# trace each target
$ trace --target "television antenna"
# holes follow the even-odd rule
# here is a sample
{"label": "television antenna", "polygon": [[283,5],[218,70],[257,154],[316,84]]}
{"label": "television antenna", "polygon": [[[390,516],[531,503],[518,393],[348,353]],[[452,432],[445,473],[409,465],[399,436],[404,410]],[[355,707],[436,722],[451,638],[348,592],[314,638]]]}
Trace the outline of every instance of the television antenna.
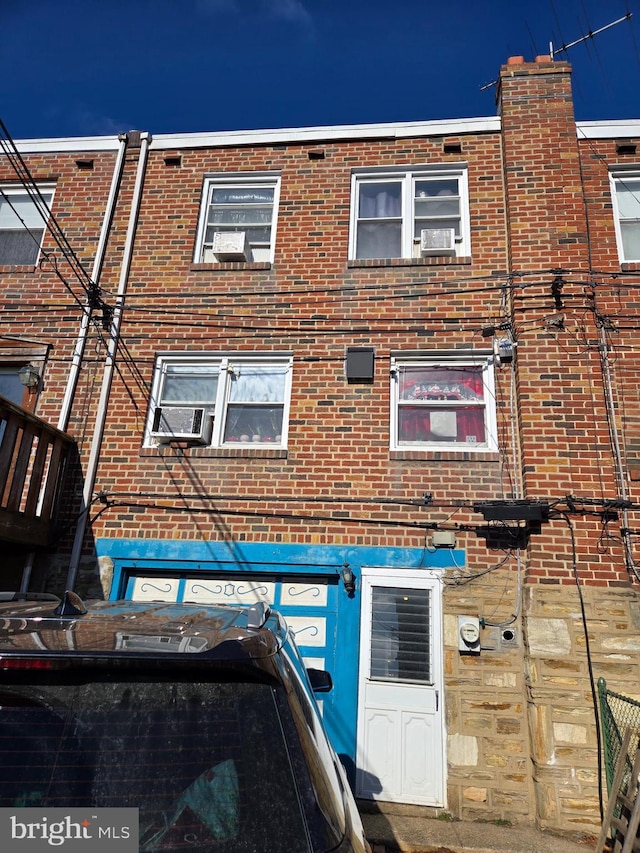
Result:
{"label": "television antenna", "polygon": [[567,50],[589,39],[593,39],[597,35],[627,20],[631,20],[632,14],[629,10],[625,15],[612,22],[601,27],[593,31],[590,30],[586,35],[567,44],[564,44],[556,49],[554,49],[553,42],[549,41],[549,53],[552,59],[553,59],[555,55]]}
{"label": "television antenna", "polygon": [[[592,31],[591,30],[585,35],[567,44],[564,44],[554,49],[553,42],[549,41],[549,54],[552,60],[557,55],[583,42],[593,38],[597,35],[623,22],[631,19],[632,14],[629,10],[625,15],[612,22]],[[499,80],[495,79],[489,83],[483,85],[479,88],[482,92],[496,85]]]}

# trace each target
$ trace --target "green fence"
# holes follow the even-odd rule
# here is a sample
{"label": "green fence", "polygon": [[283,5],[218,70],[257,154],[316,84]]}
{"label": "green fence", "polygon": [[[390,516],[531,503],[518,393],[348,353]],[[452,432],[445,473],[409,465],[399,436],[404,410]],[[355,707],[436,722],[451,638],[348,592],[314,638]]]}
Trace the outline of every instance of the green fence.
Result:
{"label": "green fence", "polygon": [[598,689],[604,751],[604,758],[607,788],[609,794],[625,731],[630,728],[633,734],[630,743],[630,752],[627,756],[627,782],[631,771],[633,762],[640,737],[640,702],[607,689],[605,680],[601,677],[598,681]]}

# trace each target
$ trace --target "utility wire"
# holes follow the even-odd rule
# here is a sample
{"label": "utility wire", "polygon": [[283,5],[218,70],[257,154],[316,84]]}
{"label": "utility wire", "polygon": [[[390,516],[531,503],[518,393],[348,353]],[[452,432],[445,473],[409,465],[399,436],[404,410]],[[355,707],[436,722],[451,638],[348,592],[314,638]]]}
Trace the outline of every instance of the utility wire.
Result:
{"label": "utility wire", "polygon": [[602,760],[602,736],[601,732],[595,679],[593,671],[593,664],[586,611],[582,588],[578,571],[576,542],[574,528],[568,513],[559,513],[565,522],[570,533],[572,567],[572,571],[579,599],[582,625],[585,644],[585,649],[594,716],[597,746],[599,804],[601,821],[603,820],[604,812],[601,781],[603,765]]}
{"label": "utility wire", "polygon": [[186,506],[173,504],[141,503],[133,501],[118,501],[109,503],[91,517],[92,524],[107,510],[118,508],[134,509],[143,511],[150,509],[158,511],[183,512],[195,515],[200,514],[212,515],[266,518],[304,522],[328,522],[343,525],[357,525],[381,527],[390,527],[425,530],[434,529],[438,526],[431,522],[421,522],[399,521],[387,519],[373,519],[369,517],[359,517],[340,515],[307,514],[279,512],[240,510]]}
{"label": "utility wire", "polygon": [[57,245],[89,300],[99,300],[99,290],[68,241],[62,229],[50,209],[30,171],[19,151],[4,122],[0,118],[0,146],[6,155],[20,182],[30,197],[43,220],[45,228],[51,233]]}

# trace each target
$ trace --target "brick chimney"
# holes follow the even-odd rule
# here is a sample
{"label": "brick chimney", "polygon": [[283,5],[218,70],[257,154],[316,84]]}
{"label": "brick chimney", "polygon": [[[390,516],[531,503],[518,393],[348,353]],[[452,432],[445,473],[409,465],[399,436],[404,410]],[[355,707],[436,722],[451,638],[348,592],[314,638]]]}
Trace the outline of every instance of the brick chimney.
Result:
{"label": "brick chimney", "polygon": [[497,101],[502,123],[504,169],[508,220],[510,225],[512,269],[537,270],[555,268],[586,268],[588,263],[586,218],[581,186],[581,176],[571,86],[571,66],[567,63],[554,61],[548,56],[538,56],[534,62],[525,62],[522,56],[511,57],[501,69],[497,94]]}
{"label": "brick chimney", "polygon": [[[515,323],[527,323],[527,331],[519,341],[517,371],[520,390],[519,411],[522,446],[523,487],[526,497],[571,494],[574,488],[574,453],[572,431],[583,429],[588,435],[588,420],[594,416],[594,402],[589,397],[589,376],[598,372],[597,353],[567,365],[567,336],[550,332],[542,318],[563,310],[565,300],[582,295],[583,282],[589,268],[588,233],[571,88],[571,67],[567,62],[554,62],[547,55],[530,62],[514,56],[501,69],[497,96],[502,125],[504,182],[511,271],[533,275],[516,275],[511,295]],[[544,566],[547,556],[540,538],[533,538],[531,545],[532,565]],[[570,420],[561,417],[559,399],[570,407]],[[556,274],[555,270],[580,270],[582,275]],[[549,376],[558,377],[550,391]]]}

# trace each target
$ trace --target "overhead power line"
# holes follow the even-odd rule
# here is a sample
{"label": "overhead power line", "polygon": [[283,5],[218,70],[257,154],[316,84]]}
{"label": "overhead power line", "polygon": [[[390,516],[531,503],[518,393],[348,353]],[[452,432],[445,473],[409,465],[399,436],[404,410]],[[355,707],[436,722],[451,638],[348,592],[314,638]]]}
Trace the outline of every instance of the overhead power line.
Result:
{"label": "overhead power line", "polygon": [[89,300],[95,300],[97,308],[100,301],[98,287],[93,281],[67,239],[62,229],[50,209],[28,167],[3,121],[0,118],[0,146],[7,157],[16,175],[42,218],[45,227],[50,232],[62,254]]}

